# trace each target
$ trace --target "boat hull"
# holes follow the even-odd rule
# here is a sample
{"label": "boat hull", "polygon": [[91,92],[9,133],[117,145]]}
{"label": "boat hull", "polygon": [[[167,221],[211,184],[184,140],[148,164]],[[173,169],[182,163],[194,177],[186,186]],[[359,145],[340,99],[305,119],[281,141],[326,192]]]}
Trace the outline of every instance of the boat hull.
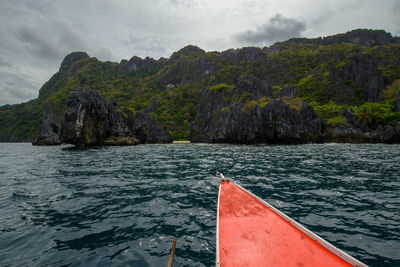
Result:
{"label": "boat hull", "polygon": [[223,266],[366,266],[354,258],[333,246],[284,214],[272,206],[236,184],[229,182],[223,182],[220,186],[218,202],[217,231],[217,251],[216,266]]}

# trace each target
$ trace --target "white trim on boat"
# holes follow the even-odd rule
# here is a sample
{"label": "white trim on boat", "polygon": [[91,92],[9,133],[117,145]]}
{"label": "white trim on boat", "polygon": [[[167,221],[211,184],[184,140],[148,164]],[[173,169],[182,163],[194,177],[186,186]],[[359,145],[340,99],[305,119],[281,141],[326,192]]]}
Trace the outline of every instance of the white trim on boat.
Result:
{"label": "white trim on boat", "polygon": [[[233,183],[244,191],[249,194],[255,198],[260,202],[272,210],[281,217],[285,220],[317,242],[324,247],[330,251],[346,261],[354,266],[362,267],[367,266],[343,251],[339,249],[314,233],[282,212],[277,209],[267,202],[235,183]],[[218,223],[219,211],[219,197],[218,199],[218,208],[217,227],[217,231],[218,231],[218,227],[219,221]],[[219,263],[219,256],[217,250],[218,259]],[[221,190],[221,184],[220,186],[220,192]],[[217,233],[218,238],[218,232]]]}
{"label": "white trim on boat", "polygon": [[217,218],[216,235],[216,267],[219,267],[220,265],[219,248],[219,217],[220,203],[220,199],[221,189],[222,185],[220,183],[219,188],[218,196],[217,213]]}

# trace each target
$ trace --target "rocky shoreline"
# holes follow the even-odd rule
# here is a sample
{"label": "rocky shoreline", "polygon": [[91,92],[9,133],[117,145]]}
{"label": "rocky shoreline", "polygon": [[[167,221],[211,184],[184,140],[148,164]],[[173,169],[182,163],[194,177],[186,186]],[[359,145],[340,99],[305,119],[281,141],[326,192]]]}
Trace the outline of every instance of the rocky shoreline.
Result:
{"label": "rocky shoreline", "polygon": [[[199,143],[294,144],[336,142],[341,143],[400,143],[400,122],[394,127],[390,126],[380,127],[374,131],[355,119],[353,113],[347,109],[343,111],[343,115],[346,119],[348,126],[332,128],[323,121],[305,101],[296,106],[291,105],[281,98],[291,98],[292,93],[288,90],[288,94],[273,99],[272,90],[267,84],[251,74],[240,78],[237,84],[233,89],[222,88],[218,90],[206,89],[195,120],[192,122],[190,139],[191,143]],[[122,110],[127,118],[123,119],[116,102],[112,99],[107,103],[100,94],[90,89],[84,89],[78,86],[70,95],[62,120],[60,121],[51,109],[50,105],[46,105],[43,116],[42,136],[31,144],[36,145],[49,145],[72,144],[79,147],[98,146],[121,146],[151,143],[173,143],[173,137],[157,123],[156,119],[144,111],[134,113],[127,109]],[[263,99],[257,102],[251,99],[258,99]],[[249,96],[244,100],[243,95]]]}
{"label": "rocky shoreline", "polygon": [[[359,29],[345,33],[316,39],[296,38],[267,47],[246,47],[218,52],[207,52],[197,46],[189,45],[172,54],[169,58],[158,59],[133,57],[119,62],[102,62],[83,52],[73,52],[65,57],[58,72],[41,87],[38,99],[13,106],[5,106],[0,109],[0,120],[5,125],[0,137],[0,141],[29,141],[40,133],[40,115],[43,119],[41,137],[33,141],[33,145],[47,145],[72,144],[78,146],[129,145],[153,143],[170,143],[174,140],[188,139],[193,143],[284,144],[323,143],[327,142],[348,143],[400,143],[400,78],[399,65],[400,38],[381,30]],[[97,92],[105,92],[108,102]],[[80,88],[77,84],[94,90]],[[69,93],[68,103],[64,102]],[[109,99],[112,95],[117,99]]]}
{"label": "rocky shoreline", "polygon": [[346,118],[347,126],[331,127],[315,114],[313,108],[308,105],[306,101],[292,102],[293,98],[292,90],[287,90],[287,95],[280,95],[275,99],[272,93],[272,88],[265,82],[252,75],[242,76],[234,88],[222,87],[217,90],[212,88],[206,89],[196,118],[191,127],[191,142],[222,143],[244,143],[291,144],[332,142],[345,143],[400,143],[400,122],[395,127],[389,126],[381,126],[374,131],[354,118],[354,114],[345,108],[342,115]]}
{"label": "rocky shoreline", "polygon": [[34,145],[47,145],[72,144],[79,147],[98,146],[118,146],[135,145],[145,143],[171,143],[173,140],[171,136],[167,131],[157,124],[156,120],[148,114],[144,112],[138,112],[135,116],[130,110],[124,110],[127,114],[126,122],[122,119],[122,115],[118,110],[118,106],[113,98],[108,103],[102,98],[100,94],[90,89],[86,89],[78,87],[70,94],[62,120],[59,122],[49,106],[46,106],[43,117],[42,136],[32,143]]}

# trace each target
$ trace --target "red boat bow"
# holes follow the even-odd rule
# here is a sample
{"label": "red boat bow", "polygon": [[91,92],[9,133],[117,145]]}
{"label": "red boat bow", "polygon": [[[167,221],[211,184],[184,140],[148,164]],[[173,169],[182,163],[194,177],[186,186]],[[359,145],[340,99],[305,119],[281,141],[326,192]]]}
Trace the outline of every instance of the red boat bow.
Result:
{"label": "red boat bow", "polygon": [[217,253],[216,266],[236,266],[365,266],[365,265],[344,252],[338,249],[313,233],[272,206],[241,187],[229,181],[221,182],[219,191],[217,225]]}

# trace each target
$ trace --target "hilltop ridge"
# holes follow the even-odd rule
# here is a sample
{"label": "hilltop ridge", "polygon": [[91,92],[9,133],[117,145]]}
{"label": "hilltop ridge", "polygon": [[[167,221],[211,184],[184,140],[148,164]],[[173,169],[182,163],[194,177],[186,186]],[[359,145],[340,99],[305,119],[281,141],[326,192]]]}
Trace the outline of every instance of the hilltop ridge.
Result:
{"label": "hilltop ridge", "polygon": [[[250,111],[258,105],[279,98],[293,107],[305,100],[331,131],[352,126],[343,114],[344,110],[351,111],[355,120],[363,124],[360,131],[367,132],[383,131],[388,126],[395,127],[400,117],[398,108],[400,100],[398,93],[400,89],[400,39],[382,30],[369,30],[361,29],[321,38],[295,38],[276,43],[270,47],[247,47],[219,52],[207,52],[197,46],[189,45],[172,54],[169,58],[154,59],[147,57],[143,59],[137,56],[117,62],[102,62],[83,52],[74,52],[66,56],[57,72],[40,89],[38,98],[21,104],[0,106],[0,141],[30,141],[40,136],[43,113],[46,106],[60,120],[65,109],[69,93],[79,86],[89,88],[98,92],[108,101],[113,97],[118,104],[122,117],[127,118],[123,110],[129,110],[134,113],[143,111],[150,115],[176,139],[189,139],[191,125],[201,117],[199,108],[206,92],[213,88],[234,89],[245,75],[251,75],[262,81],[255,84],[268,84],[270,94],[252,97],[253,88],[234,99],[226,99],[226,103],[233,105],[237,102],[243,103]],[[214,110],[216,117],[220,111]]]}

